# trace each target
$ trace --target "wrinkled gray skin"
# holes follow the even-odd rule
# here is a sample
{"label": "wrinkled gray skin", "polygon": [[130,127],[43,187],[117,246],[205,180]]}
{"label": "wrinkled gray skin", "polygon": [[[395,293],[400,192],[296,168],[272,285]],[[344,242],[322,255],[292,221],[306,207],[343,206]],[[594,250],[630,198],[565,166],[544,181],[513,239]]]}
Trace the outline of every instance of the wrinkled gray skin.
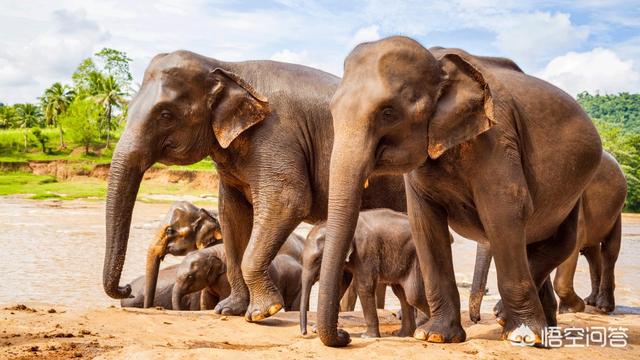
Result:
{"label": "wrinkled gray skin", "polygon": [[[349,252],[344,263],[345,272],[352,274],[357,280],[356,284],[358,296],[361,302],[367,328],[361,337],[380,337],[378,318],[376,308],[376,290],[379,284],[389,285],[400,301],[402,313],[402,324],[400,330],[394,334],[398,336],[411,336],[416,327],[414,307],[429,315],[429,309],[424,291],[423,282],[407,215],[387,209],[376,209],[360,212],[356,228]],[[326,225],[322,223],[314,227],[308,235],[303,259],[302,292],[300,323],[302,334],[306,334],[307,312],[311,287],[318,279],[320,271],[320,256],[325,246]]]}
{"label": "wrinkled gray skin", "polygon": [[568,257],[575,246],[580,197],[595,173],[602,153],[601,141],[592,122],[573,97],[550,84],[523,73],[511,60],[476,56],[458,49],[435,48],[429,49],[406,37],[393,37],[357,46],[345,60],[344,77],[331,102],[335,136],[331,159],[326,244],[320,277],[318,334],[325,345],[346,346],[350,339],[347,332],[337,329],[339,289],[343,264],[356,227],[364,181],[375,174],[405,174],[408,213],[431,311],[431,319],[416,329],[415,338],[432,342],[459,342],[467,339],[460,320],[460,302],[455,280],[448,227],[467,238],[490,243],[496,264],[499,291],[505,305],[506,315],[503,337],[517,342],[515,329],[524,324],[534,332],[536,344],[542,344],[542,329],[555,323],[555,299],[547,275]]}
{"label": "wrinkled gray skin", "polygon": [[[228,264],[227,275],[232,288],[230,296],[217,305],[215,311],[223,314],[244,315],[248,321],[256,321],[274,314],[283,306],[282,299],[267,271],[269,265],[288,236],[301,221],[315,223],[326,218],[329,180],[329,165],[334,133],[328,103],[340,80],[335,76],[304,66],[267,61],[225,62],[184,51],[157,55],[146,69],[141,88],[129,105],[126,128],[115,149],[109,176],[106,206],[106,248],[103,272],[103,286],[106,293],[113,298],[127,298],[131,291],[131,287],[119,285],[126,252],[132,211],[143,174],[153,163],[174,164],[192,164],[210,155],[220,176],[220,198],[219,211]],[[371,177],[358,208],[389,207],[403,212],[407,208],[401,176]]]}
{"label": "wrinkled gray skin", "polygon": [[157,232],[155,241],[151,244],[148,250],[145,275],[148,280],[145,289],[145,307],[150,307],[154,302],[154,296],[160,263],[166,255],[183,256],[194,250],[211,246],[220,242],[222,238],[221,229],[217,214],[211,211],[197,207],[187,201],[178,201],[173,203]]}
{"label": "wrinkled gray skin", "polygon": [[[187,255],[177,270],[175,285],[173,286],[172,301],[174,309],[181,310],[186,297],[201,290],[200,303],[201,309],[206,310],[213,309],[219,301],[229,295],[231,290],[226,274],[226,264],[225,251],[223,245],[218,245],[196,251]],[[275,257],[268,270],[270,275],[275,281],[276,285],[281,293],[284,300],[284,307],[286,311],[298,310],[300,302],[300,280],[302,268],[299,262],[291,256],[284,254],[280,254]]]}
{"label": "wrinkled gray skin", "polygon": [[[560,298],[559,313],[584,311],[586,303],[607,314],[615,309],[614,291],[615,287],[614,269],[621,245],[621,215],[627,192],[627,184],[620,166],[610,154],[603,152],[600,164],[595,176],[586,188],[582,198],[577,234],[577,245],[569,257],[557,268],[554,280],[554,289]],[[478,243],[474,279],[470,295],[470,319],[475,322],[480,321],[480,307],[486,284],[486,280],[491,260],[491,250],[489,244]],[[573,281],[579,254],[585,255],[589,264],[592,290],[590,295],[583,300],[574,292]],[[499,323],[504,321],[501,306],[495,306]]]}
{"label": "wrinkled gray skin", "polygon": [[[176,272],[178,265],[172,265],[159,271],[156,291],[153,304],[154,307],[161,307],[169,310],[173,309],[172,300],[172,292],[176,276]],[[132,307],[141,308],[144,306],[145,276],[140,276],[131,282],[132,292],[132,297],[121,300],[121,307]],[[194,293],[182,299],[181,309],[196,310],[200,310],[200,293]]]}

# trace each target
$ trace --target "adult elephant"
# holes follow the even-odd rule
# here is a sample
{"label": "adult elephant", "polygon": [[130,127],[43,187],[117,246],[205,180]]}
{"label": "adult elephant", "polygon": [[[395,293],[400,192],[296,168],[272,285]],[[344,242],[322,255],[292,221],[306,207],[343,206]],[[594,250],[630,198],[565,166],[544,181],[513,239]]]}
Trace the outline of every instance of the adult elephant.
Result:
{"label": "adult elephant", "polygon": [[[554,280],[554,288],[560,299],[559,313],[584,311],[586,303],[595,307],[599,312],[608,313],[615,309],[614,293],[615,283],[614,271],[621,244],[621,213],[623,209],[627,192],[627,186],[623,171],[613,156],[604,152],[596,174],[583,193],[577,231],[577,243],[570,256],[557,268]],[[470,293],[469,304],[470,319],[477,323],[480,319],[480,308],[485,289],[489,267],[491,262],[491,250],[489,244],[478,243],[473,281]],[[575,271],[580,253],[584,254],[589,264],[592,289],[591,294],[583,301],[575,292],[573,287]],[[498,321],[502,323],[502,314],[498,313]]]}
{"label": "adult elephant", "polygon": [[554,300],[548,273],[569,256],[574,246],[580,196],[596,171],[602,152],[600,139],[591,121],[573,98],[550,84],[525,74],[512,62],[506,59],[478,57],[457,49],[433,48],[428,50],[414,40],[404,37],[393,37],[357,46],[345,60],[344,77],[331,102],[335,136],[330,166],[329,207],[326,242],[320,278],[318,332],[323,343],[330,346],[345,346],[350,340],[347,333],[337,329],[338,294],[341,271],[357,221],[363,183],[372,175],[405,173],[408,211],[431,310],[431,319],[416,330],[414,337],[432,342],[461,342],[467,337],[460,323],[460,302],[453,270],[448,225],[464,237],[490,243],[495,258],[500,292],[507,312],[504,337],[517,340],[514,330],[524,324],[535,333],[534,341],[540,344],[543,327],[555,323],[555,311],[542,311],[552,309]]}
{"label": "adult elephant", "polygon": [[[220,179],[220,195],[219,212],[227,259],[227,274],[231,287],[231,295],[216,305],[215,312],[236,315],[245,314],[248,321],[256,321],[274,314],[284,305],[282,299],[266,270],[282,244],[295,227],[303,220],[313,223],[326,218],[329,176],[329,163],[333,141],[333,131],[329,103],[340,79],[332,75],[304,66],[268,61],[224,62],[186,51],[157,55],[146,69],[141,88],[130,104],[126,128],[115,150],[109,175],[106,211],[106,250],[103,274],[103,285],[106,293],[113,298],[129,297],[131,289],[127,286],[119,286],[127,245],[132,211],[143,174],[153,163],[176,164],[192,164],[209,155],[215,163]],[[406,210],[403,180],[397,176],[372,178],[362,200],[362,208],[386,207],[401,211]]]}

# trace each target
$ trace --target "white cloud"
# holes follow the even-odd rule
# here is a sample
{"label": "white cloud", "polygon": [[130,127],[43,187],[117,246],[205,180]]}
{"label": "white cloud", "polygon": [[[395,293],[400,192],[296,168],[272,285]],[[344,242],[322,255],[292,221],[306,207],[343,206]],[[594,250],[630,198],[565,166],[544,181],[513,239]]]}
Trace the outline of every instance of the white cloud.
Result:
{"label": "white cloud", "polygon": [[270,60],[291,63],[296,63],[311,66],[312,61],[310,60],[309,55],[307,51],[295,52],[288,49],[286,49],[277,52],[270,57]]}
{"label": "white cloud", "polygon": [[496,17],[493,27],[497,33],[495,45],[506,54],[513,57],[526,66],[533,66],[545,62],[552,57],[578,47],[586,41],[589,35],[589,29],[584,26],[577,26],[571,23],[570,16],[564,13],[533,12],[535,13],[512,15],[505,18]]}
{"label": "white cloud", "polygon": [[355,34],[350,42],[350,47],[354,47],[360,43],[378,40],[381,38],[379,31],[379,26],[375,25],[371,25],[366,27],[360,28]]}
{"label": "white cloud", "polygon": [[581,91],[598,92],[602,93],[635,92],[640,91],[640,72],[634,68],[633,60],[623,60],[612,49],[596,48],[590,51],[581,53],[571,52],[553,59],[547,65],[537,76],[554,84],[574,96]]}

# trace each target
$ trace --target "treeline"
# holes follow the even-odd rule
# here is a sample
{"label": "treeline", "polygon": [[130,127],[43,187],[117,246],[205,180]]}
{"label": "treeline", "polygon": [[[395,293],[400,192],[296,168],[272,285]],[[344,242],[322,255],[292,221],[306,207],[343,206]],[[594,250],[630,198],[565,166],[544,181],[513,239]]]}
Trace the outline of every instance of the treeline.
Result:
{"label": "treeline", "polygon": [[640,94],[621,93],[617,95],[594,95],[584,92],[577,95],[577,100],[594,121],[602,139],[604,148],[616,158],[624,171],[628,186],[628,194],[626,204],[626,211],[640,212]]}
{"label": "treeline", "polygon": [[[0,129],[19,129],[22,136],[22,144],[10,141],[0,141],[0,150],[4,153],[19,151],[29,152],[34,145],[43,152],[48,153],[62,152],[68,149],[68,140],[74,145],[83,147],[85,154],[89,152],[91,147],[98,144],[103,144],[105,149],[109,149],[113,135],[123,123],[126,116],[128,100],[132,91],[131,87],[132,77],[129,66],[131,59],[123,52],[113,49],[105,48],[81,62],[72,76],[71,86],[57,82],[46,89],[36,104],[27,103],[10,105],[0,104]],[[51,148],[52,131],[47,129],[56,129],[57,144]],[[7,132],[6,139],[11,139],[11,132]],[[33,144],[33,138],[38,144]]]}

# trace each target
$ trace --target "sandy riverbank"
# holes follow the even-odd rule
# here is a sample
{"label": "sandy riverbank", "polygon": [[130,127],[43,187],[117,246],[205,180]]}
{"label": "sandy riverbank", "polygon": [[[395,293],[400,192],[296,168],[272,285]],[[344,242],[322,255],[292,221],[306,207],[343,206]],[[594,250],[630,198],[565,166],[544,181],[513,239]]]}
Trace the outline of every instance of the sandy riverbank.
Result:
{"label": "sandy riverbank", "polygon": [[628,328],[629,344],[623,349],[604,347],[545,349],[521,348],[499,340],[500,330],[492,315],[486,314],[480,324],[471,324],[463,313],[463,323],[469,340],[460,344],[429,344],[409,338],[391,337],[391,332],[399,327],[399,323],[389,311],[380,310],[382,339],[361,339],[358,335],[364,331],[362,313],[342,313],[339,323],[352,334],[353,342],[347,349],[325,348],[314,333],[303,337],[299,333],[297,312],[281,313],[258,324],[248,324],[240,317],[225,317],[206,312],[175,312],[154,310],[107,308],[84,310],[75,310],[57,306],[27,304],[32,310],[0,310],[0,358],[39,359],[93,358],[106,359],[273,359],[329,358],[370,359],[446,358],[451,359],[543,359],[548,360],[595,358],[640,359],[640,315],[622,314],[607,316],[589,313],[559,315],[560,327],[579,326],[611,326]]}

